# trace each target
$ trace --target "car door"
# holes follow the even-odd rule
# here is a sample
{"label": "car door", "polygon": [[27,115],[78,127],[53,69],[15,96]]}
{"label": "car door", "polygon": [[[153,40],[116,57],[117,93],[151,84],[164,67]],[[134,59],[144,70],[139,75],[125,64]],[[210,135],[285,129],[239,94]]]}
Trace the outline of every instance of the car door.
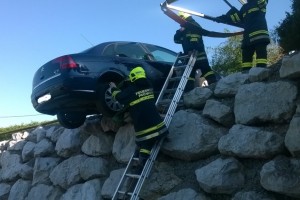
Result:
{"label": "car door", "polygon": [[139,44],[141,43],[133,42],[117,42],[114,47],[115,59],[115,63],[119,63],[118,64],[123,66],[124,70],[125,68],[128,76],[131,69],[137,66],[141,66],[144,68],[147,75],[149,79],[153,79],[153,77],[161,76],[157,70],[156,70],[150,65],[146,62],[145,61],[145,57],[147,53],[143,47]]}

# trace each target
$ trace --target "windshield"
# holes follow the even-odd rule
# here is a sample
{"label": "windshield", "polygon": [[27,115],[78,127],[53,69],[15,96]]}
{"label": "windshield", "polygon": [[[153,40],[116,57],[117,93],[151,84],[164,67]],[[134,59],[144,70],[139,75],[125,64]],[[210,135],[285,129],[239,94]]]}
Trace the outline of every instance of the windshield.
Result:
{"label": "windshield", "polygon": [[173,62],[171,63],[175,62],[177,54],[177,53],[174,52],[165,48],[154,45],[147,44],[143,44],[147,49],[149,52],[150,56],[152,56],[154,61]]}

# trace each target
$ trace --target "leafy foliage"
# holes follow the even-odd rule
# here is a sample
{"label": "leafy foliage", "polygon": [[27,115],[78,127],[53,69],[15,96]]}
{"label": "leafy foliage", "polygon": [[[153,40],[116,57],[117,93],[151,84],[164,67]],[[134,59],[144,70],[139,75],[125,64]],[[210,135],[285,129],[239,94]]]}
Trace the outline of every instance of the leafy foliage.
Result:
{"label": "leafy foliage", "polygon": [[280,46],[275,43],[276,42],[271,41],[271,45],[270,43],[267,48],[268,56],[268,64],[269,66],[274,64],[278,62],[284,55],[284,51]]}
{"label": "leafy foliage", "polygon": [[213,53],[211,62],[213,70],[219,73],[220,75],[225,76],[232,73],[237,72],[241,70],[242,58],[241,44],[242,36],[233,36],[235,37],[230,37],[228,40],[221,44],[216,48],[213,49]]}
{"label": "leafy foliage", "polygon": [[[241,44],[242,36],[233,36],[235,37],[228,38],[228,40],[221,44],[217,47],[213,49],[213,53],[211,63],[213,70],[217,72],[222,76],[226,76],[232,73],[238,72],[241,71],[242,59],[242,55]],[[271,44],[267,46],[268,56],[268,64],[269,66],[274,64],[282,58],[284,54],[283,49],[279,46],[273,41],[271,41]],[[255,61],[255,54],[254,56],[254,63]]]}
{"label": "leafy foliage", "polygon": [[292,12],[290,13],[286,13],[286,17],[281,23],[275,30],[277,34],[279,39],[279,43],[286,53],[293,50],[300,50],[300,33],[299,35],[300,29],[300,1],[298,0],[291,0],[292,2]]}

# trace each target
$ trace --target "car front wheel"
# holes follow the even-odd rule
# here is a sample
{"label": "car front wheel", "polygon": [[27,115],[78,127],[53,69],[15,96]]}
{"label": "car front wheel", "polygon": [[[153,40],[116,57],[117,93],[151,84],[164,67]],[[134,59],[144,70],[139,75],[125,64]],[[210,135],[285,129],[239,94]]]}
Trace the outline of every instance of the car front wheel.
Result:
{"label": "car front wheel", "polygon": [[59,112],[58,114],[57,112],[57,119],[60,124],[64,127],[68,129],[74,129],[79,127],[84,124],[86,117],[85,115],[80,113],[74,112],[67,113],[63,112]]}
{"label": "car front wheel", "polygon": [[105,116],[111,117],[115,115],[115,114],[123,109],[123,105],[122,105],[117,101],[116,101],[113,99],[111,90],[108,83],[102,83],[98,85],[97,92],[98,99],[97,100],[97,108],[99,112]]}

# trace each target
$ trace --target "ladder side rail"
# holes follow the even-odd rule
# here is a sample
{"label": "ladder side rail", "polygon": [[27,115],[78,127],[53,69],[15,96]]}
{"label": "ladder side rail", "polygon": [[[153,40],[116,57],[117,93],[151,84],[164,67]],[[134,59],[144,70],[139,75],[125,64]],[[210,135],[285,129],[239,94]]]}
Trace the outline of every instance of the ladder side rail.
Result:
{"label": "ladder side rail", "polygon": [[[184,90],[184,88],[186,84],[186,82],[183,84],[180,83],[180,82],[182,79],[182,77],[188,73],[188,78],[191,72],[186,72],[186,69],[190,67],[192,65],[193,68],[196,59],[197,51],[194,50],[190,56],[188,57],[189,59],[186,65],[182,65],[179,67],[185,67],[185,69],[177,87],[177,90],[174,92],[176,93],[179,87],[181,87],[182,84],[183,86],[182,91],[180,95],[180,98]],[[178,100],[177,100],[175,109],[174,106],[172,104],[174,101],[174,95],[172,100],[168,109],[169,111],[171,106],[173,111],[174,109],[174,113],[175,112],[178,102]],[[164,90],[165,91],[164,86],[160,94],[161,95],[163,95]],[[159,97],[156,103],[157,105],[161,98],[161,97]],[[167,81],[165,83],[169,82],[169,78],[171,78],[172,77],[168,77]],[[187,58],[187,55],[183,56],[181,57]],[[166,116],[171,116],[167,114],[166,112]],[[172,69],[173,70],[174,70],[173,66]]]}
{"label": "ladder side rail", "polygon": [[[164,121],[167,127],[168,127],[171,121],[176,109],[181,96],[184,90],[184,86],[183,88],[181,88],[184,83],[185,85],[188,79],[188,77],[184,77],[180,82],[177,90],[176,91],[172,101],[168,109],[167,114]],[[185,71],[185,73],[187,69],[188,71],[188,67]]]}
{"label": "ladder side rail", "polygon": [[118,185],[114,193],[112,200],[117,200],[119,190],[120,190],[122,185],[125,181],[127,172],[129,171],[129,166],[130,166],[132,161],[133,161],[134,154],[133,153],[125,169]]}
{"label": "ladder side rail", "polygon": [[[182,52],[178,53],[175,61],[171,68],[171,69],[168,75],[160,93],[157,99],[156,104],[157,106],[157,104],[163,95],[164,90],[166,89],[169,83],[169,79],[172,77],[174,70],[174,68],[178,63],[179,62],[182,55],[181,53]],[[133,153],[126,167],[124,172],[116,189],[113,196],[112,200],[116,200],[117,196],[118,198],[118,193],[121,188],[122,185],[125,181],[126,175],[128,171],[130,165],[133,159],[134,154]]]}
{"label": "ladder side rail", "polygon": [[[180,81],[167,113],[167,115],[164,121],[167,127],[169,126],[170,122],[175,111],[177,107],[178,101],[179,101],[184,90],[184,88],[188,80],[190,74],[192,70],[194,64],[196,60],[196,51],[193,51],[193,54],[191,55],[186,68]],[[140,176],[131,197],[131,200],[138,200],[139,198],[138,196],[145,180],[149,175],[152,168],[154,164],[154,162],[159,152],[161,146],[164,140],[164,138],[163,138],[159,141],[157,141],[151,151],[150,156],[147,160]],[[179,59],[180,53],[179,53],[175,62],[171,69],[158,98],[157,102],[156,100],[156,106],[159,101],[162,95],[168,84],[170,78],[173,74],[174,66],[178,63]],[[122,178],[119,184],[114,196],[118,196],[117,195],[119,188],[122,183],[128,169],[133,158],[133,154],[126,168]]]}
{"label": "ladder side rail", "polygon": [[163,95],[165,90],[168,86],[169,82],[169,80],[173,74],[174,70],[174,66],[173,65],[168,75],[164,84],[158,97],[155,104],[156,106],[161,99]]}
{"label": "ladder side rail", "polygon": [[169,79],[172,77],[174,70],[174,68],[177,64],[180,59],[179,60],[181,53],[178,53],[175,61],[171,68],[171,69],[162,88],[160,93],[156,101],[156,106],[157,104],[161,98],[164,92],[164,91],[167,87],[169,83]]}
{"label": "ladder side rail", "polygon": [[[187,67],[184,72],[183,76],[176,91],[170,106],[167,112],[167,114],[164,121],[167,127],[168,127],[174,114],[178,104],[178,102],[180,99],[184,91],[185,86],[187,82],[191,72],[193,68],[193,66],[196,60],[196,55],[193,55],[189,61],[189,63]],[[196,52],[193,53],[196,54]]]}
{"label": "ladder side rail", "polygon": [[[184,90],[184,86],[186,85],[188,78],[191,72],[196,59],[195,60],[196,53],[194,50],[193,54],[195,54],[191,56],[189,60],[188,65],[185,70],[183,75],[189,74],[188,75],[185,79],[181,79],[180,84],[179,82],[179,87],[183,86],[183,88],[177,89],[174,96],[171,104],[174,104],[171,106],[175,107],[176,110],[177,104]],[[152,150],[150,155],[152,155],[152,151],[154,150],[153,155],[155,159],[159,151],[159,147],[160,147],[163,141],[163,139],[158,143],[156,143]],[[170,116],[170,113],[173,113],[174,115],[174,110],[171,110],[169,109],[166,117]],[[166,119],[165,117],[164,121],[166,125],[167,129],[169,127],[169,123],[166,123]],[[175,97],[177,98],[174,102]],[[172,119],[172,117],[170,117],[168,118]],[[177,99],[177,103],[176,101]],[[150,157],[151,159],[151,156]]]}
{"label": "ladder side rail", "polygon": [[151,170],[153,163],[154,165],[154,161],[155,161],[158,154],[160,150],[161,145],[162,145],[165,138],[162,138],[162,139],[156,142],[154,147],[153,148],[151,152],[151,157],[150,155],[149,164],[147,164],[151,166],[151,168],[144,172],[147,173],[145,174],[145,178],[147,178],[148,177]]}
{"label": "ladder side rail", "polygon": [[[164,120],[165,123],[167,127],[169,126],[170,122],[175,111],[177,107],[177,103],[179,100],[184,90],[184,86],[185,86],[187,82],[192,69],[195,62],[195,55],[193,55],[189,61],[187,66],[184,72],[183,77],[180,81],[179,85],[176,91],[166,116]],[[131,200],[137,200],[139,199],[138,195],[146,178],[148,177],[152,168],[154,164],[154,162],[159,152],[161,146],[164,140],[164,138],[163,137],[160,141],[156,142],[154,147],[153,147],[151,151],[150,156],[147,161],[141,174],[141,176],[137,183],[132,195]]]}
{"label": "ladder side rail", "polygon": [[163,142],[164,138],[160,139],[162,140],[156,142],[154,147],[153,147],[151,151],[150,156],[146,162],[146,163],[138,181],[134,190],[132,196],[130,200],[138,200],[139,198],[138,196],[145,180],[149,175],[152,168],[154,164],[154,162],[159,152],[161,146]]}
{"label": "ladder side rail", "polygon": [[149,160],[147,160],[143,170],[137,183],[136,184],[134,191],[133,190],[132,195],[130,199],[131,200],[138,200],[139,198],[139,194],[144,182],[147,177],[147,176],[151,170],[154,163],[154,160],[149,158],[147,159]]}

